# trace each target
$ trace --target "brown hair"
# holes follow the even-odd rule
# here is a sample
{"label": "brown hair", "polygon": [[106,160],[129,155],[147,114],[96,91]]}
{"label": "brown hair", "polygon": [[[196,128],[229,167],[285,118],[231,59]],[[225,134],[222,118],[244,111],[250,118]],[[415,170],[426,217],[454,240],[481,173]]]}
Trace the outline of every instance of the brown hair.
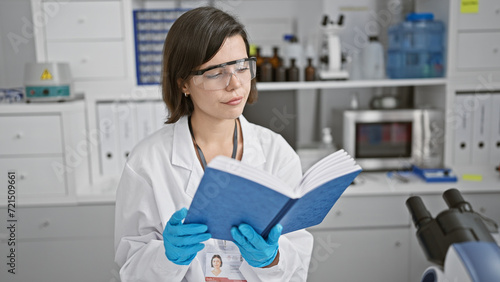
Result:
{"label": "brown hair", "polygon": [[[162,91],[163,99],[169,111],[169,115],[166,123],[175,123],[180,118],[185,115],[191,115],[194,108],[191,99],[184,96],[178,82],[180,79],[184,84],[191,76],[191,72],[197,67],[209,61],[218,51],[226,38],[236,35],[241,35],[245,43],[247,55],[249,55],[249,47],[248,38],[244,26],[232,16],[214,7],[201,7],[189,11],[180,16],[174,23],[169,31],[165,40],[163,52],[162,81]],[[251,104],[257,100],[257,92],[255,78],[251,83],[251,87],[247,103]]]}

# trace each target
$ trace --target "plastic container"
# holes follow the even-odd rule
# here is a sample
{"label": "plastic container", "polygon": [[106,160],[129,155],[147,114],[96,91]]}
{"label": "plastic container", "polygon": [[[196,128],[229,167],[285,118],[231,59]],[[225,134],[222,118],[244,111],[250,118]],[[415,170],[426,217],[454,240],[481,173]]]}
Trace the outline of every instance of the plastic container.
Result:
{"label": "plastic container", "polygon": [[392,26],[388,29],[387,75],[389,78],[422,78],[443,77],[445,73],[445,63],[444,24],[440,21],[434,20],[433,13],[412,13],[407,15],[406,20],[396,25]]}
{"label": "plastic container", "polygon": [[385,67],[384,50],[382,44],[378,40],[377,36],[370,36],[368,45],[363,49],[361,58],[362,64],[362,79],[385,79]]}

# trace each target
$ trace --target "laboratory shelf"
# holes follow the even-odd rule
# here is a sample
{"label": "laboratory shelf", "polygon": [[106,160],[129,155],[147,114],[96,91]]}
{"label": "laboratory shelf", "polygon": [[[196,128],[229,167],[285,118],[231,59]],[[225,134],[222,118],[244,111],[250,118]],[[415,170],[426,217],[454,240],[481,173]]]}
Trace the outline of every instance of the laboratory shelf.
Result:
{"label": "laboratory shelf", "polygon": [[260,91],[278,91],[285,90],[330,89],[353,88],[389,87],[414,86],[446,85],[447,80],[444,78],[431,78],[427,79],[394,79],[372,80],[357,80],[335,81],[312,81],[304,82],[306,81],[294,82],[261,82],[257,83],[257,89]]}

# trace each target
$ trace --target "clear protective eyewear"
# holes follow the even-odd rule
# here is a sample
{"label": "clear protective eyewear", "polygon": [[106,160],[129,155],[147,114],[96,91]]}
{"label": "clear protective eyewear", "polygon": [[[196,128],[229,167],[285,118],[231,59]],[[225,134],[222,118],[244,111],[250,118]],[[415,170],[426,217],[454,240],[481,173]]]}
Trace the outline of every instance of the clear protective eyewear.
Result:
{"label": "clear protective eyewear", "polygon": [[233,75],[242,84],[250,83],[249,82],[256,77],[256,57],[249,57],[251,58],[246,58],[228,62],[210,67],[205,69],[192,72],[193,78],[193,83],[197,86],[201,87],[206,90],[219,90],[224,89],[228,86]]}

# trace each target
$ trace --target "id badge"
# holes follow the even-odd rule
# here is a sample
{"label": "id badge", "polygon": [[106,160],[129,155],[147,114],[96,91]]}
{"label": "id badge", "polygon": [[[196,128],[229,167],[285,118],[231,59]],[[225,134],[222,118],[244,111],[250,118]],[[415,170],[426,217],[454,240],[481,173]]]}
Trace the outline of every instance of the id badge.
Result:
{"label": "id badge", "polygon": [[243,261],[242,257],[237,246],[233,242],[224,240],[215,240],[217,244],[207,246],[205,265],[205,281],[235,282],[246,282],[239,269]]}

